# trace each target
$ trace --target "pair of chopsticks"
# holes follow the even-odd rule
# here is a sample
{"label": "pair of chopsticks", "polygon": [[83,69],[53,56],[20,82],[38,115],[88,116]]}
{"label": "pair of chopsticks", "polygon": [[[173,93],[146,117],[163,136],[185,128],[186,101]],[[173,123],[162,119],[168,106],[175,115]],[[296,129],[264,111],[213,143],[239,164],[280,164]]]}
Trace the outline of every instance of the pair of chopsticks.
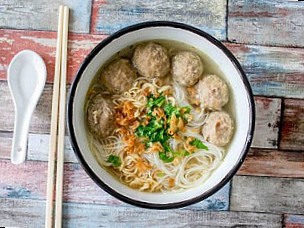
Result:
{"label": "pair of chopsticks", "polygon": [[[53,224],[58,228],[62,227],[62,206],[63,184],[64,147],[65,125],[66,92],[66,83],[67,61],[68,30],[69,7],[60,5],[59,9],[58,30],[57,38],[56,55],[52,103],[51,131],[50,136],[48,165],[47,188],[46,217],[45,224],[45,228],[53,228]],[[57,151],[57,165],[56,184],[55,215],[54,212],[54,193],[55,173],[56,153]]]}

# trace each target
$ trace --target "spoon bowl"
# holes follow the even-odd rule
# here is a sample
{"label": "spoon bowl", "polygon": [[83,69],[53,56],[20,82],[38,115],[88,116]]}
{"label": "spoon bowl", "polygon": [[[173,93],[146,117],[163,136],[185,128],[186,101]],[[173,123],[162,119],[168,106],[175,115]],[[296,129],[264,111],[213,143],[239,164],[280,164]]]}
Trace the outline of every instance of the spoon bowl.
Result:
{"label": "spoon bowl", "polygon": [[8,83],[15,107],[15,120],[13,142],[11,156],[12,163],[17,164],[23,163],[25,161],[27,145],[27,135],[29,128],[30,120],[44,87],[46,79],[46,67],[44,62],[38,54],[30,50],[23,50],[14,56],[8,68]]}

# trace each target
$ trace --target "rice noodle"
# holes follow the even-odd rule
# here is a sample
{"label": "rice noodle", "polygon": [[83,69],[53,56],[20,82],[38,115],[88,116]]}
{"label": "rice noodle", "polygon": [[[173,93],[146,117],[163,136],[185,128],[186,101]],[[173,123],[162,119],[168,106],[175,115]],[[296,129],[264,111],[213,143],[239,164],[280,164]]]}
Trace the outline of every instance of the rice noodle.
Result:
{"label": "rice noodle", "polygon": [[[190,155],[178,158],[174,161],[166,163],[161,160],[158,153],[147,151],[141,154],[137,153],[128,154],[124,149],[126,145],[121,136],[116,135],[108,137],[104,139],[97,140],[90,134],[88,134],[89,146],[101,166],[106,167],[124,183],[131,187],[144,191],[148,191],[152,192],[159,191],[180,191],[198,186],[208,179],[214,169],[219,166],[225,154],[224,149],[218,147],[204,140],[203,136],[197,133],[199,129],[204,123],[208,114],[201,108],[195,108],[188,102],[185,89],[178,84],[168,85],[160,85],[156,79],[151,80],[141,77],[135,81],[132,88],[121,95],[113,95],[112,98],[115,105],[119,104],[126,101],[132,102],[136,108],[135,117],[139,117],[146,108],[148,100],[144,93],[147,91],[152,94],[161,93],[172,91],[174,96],[166,96],[166,100],[174,105],[183,106],[190,106],[191,110],[190,114],[193,116],[193,120],[189,121],[186,127],[187,131],[181,134],[181,136],[193,137],[202,141],[208,148],[209,150],[199,149]],[[171,138],[168,141],[169,146],[175,151],[183,144],[182,140]],[[114,168],[108,161],[109,155],[115,155],[119,157],[121,162],[121,166]]]}

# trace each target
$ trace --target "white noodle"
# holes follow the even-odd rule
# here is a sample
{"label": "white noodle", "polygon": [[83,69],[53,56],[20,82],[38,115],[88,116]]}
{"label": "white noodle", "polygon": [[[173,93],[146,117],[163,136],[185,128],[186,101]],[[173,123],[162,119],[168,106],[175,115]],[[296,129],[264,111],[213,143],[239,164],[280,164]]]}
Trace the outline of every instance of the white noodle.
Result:
{"label": "white noodle", "polygon": [[[186,127],[187,131],[181,134],[181,138],[185,136],[197,138],[207,146],[209,150],[199,149],[189,155],[184,157],[180,157],[175,161],[166,163],[161,160],[158,152],[147,152],[140,154],[127,154],[124,150],[125,144],[121,137],[115,135],[99,140],[95,139],[92,134],[88,134],[89,146],[101,166],[108,167],[112,167],[108,161],[109,155],[115,155],[119,157],[121,162],[120,166],[116,168],[110,168],[114,174],[118,176],[121,181],[133,188],[136,188],[142,191],[180,191],[200,185],[209,178],[213,170],[219,166],[225,154],[224,149],[207,142],[200,133],[194,133],[200,131],[200,128],[204,123],[208,114],[201,108],[197,110],[188,102],[185,89],[178,84],[159,86],[156,79],[149,79],[141,77],[134,82],[133,87],[122,95],[112,95],[114,105],[119,105],[121,102],[128,101],[132,102],[137,109],[134,117],[138,117],[142,111],[146,109],[148,99],[143,92],[147,90],[153,94],[168,91],[173,91],[173,96],[166,96],[166,100],[174,105],[183,106],[190,106],[192,111],[189,113],[193,116],[193,120],[188,123]],[[168,141],[169,146],[176,152],[183,145],[183,141],[171,138]],[[144,172],[140,171],[137,165],[140,162],[147,162],[151,168]],[[174,185],[170,184],[170,179],[174,181]],[[162,175],[154,175],[159,172]]]}

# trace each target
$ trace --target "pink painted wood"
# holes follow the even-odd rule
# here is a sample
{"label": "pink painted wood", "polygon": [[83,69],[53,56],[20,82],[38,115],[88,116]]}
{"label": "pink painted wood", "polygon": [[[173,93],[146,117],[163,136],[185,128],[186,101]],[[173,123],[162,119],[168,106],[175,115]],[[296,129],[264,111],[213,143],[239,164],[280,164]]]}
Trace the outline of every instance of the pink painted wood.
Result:
{"label": "pink painted wood", "polygon": [[[4,52],[0,58],[0,79],[6,79],[6,71],[9,63],[15,54],[22,50],[27,49],[32,50],[36,52],[42,57],[46,64],[47,68],[47,82],[52,82],[53,80],[55,59],[56,41],[56,32],[40,31],[24,31],[14,30],[0,29],[0,50],[4,50]],[[69,33],[68,52],[68,82],[71,83],[74,76],[80,64],[84,58],[97,44],[103,40],[107,36],[101,35],[81,34]]]}

